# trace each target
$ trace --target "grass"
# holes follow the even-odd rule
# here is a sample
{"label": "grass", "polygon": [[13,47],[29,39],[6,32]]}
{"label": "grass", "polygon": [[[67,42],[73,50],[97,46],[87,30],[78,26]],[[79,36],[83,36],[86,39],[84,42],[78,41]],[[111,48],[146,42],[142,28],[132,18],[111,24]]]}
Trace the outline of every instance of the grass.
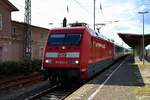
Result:
{"label": "grass", "polygon": [[140,67],[138,68],[142,70],[148,67],[150,68],[150,62],[144,61],[144,65],[142,61],[137,61],[134,63],[133,63],[128,64],[132,67]]}
{"label": "grass", "polygon": [[[150,95],[150,85],[147,84],[147,85],[139,87],[137,87],[133,90],[135,94],[139,96],[146,95]],[[144,61],[144,65],[142,61],[137,61],[134,63],[130,65],[133,67],[139,67],[140,70],[142,70],[146,69],[147,71],[147,68],[150,68],[150,63],[146,61]]]}
{"label": "grass", "polygon": [[150,95],[150,86],[146,85],[145,86],[136,88],[134,89],[134,93],[137,95]]}
{"label": "grass", "polygon": [[150,63],[146,61],[144,61],[144,65],[142,61],[136,61],[135,64],[143,66],[150,66]]}

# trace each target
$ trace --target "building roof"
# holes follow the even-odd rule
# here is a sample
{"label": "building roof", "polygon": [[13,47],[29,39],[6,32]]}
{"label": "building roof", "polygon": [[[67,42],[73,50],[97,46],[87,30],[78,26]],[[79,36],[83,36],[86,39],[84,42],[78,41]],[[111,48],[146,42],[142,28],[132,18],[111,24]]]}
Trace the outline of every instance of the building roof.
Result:
{"label": "building roof", "polygon": [[[33,28],[38,28],[46,30],[50,31],[49,30],[49,29],[42,27],[33,25],[29,25]],[[13,21],[12,19],[12,23],[14,23],[22,25],[26,25],[27,24],[23,22]]]}
{"label": "building roof", "polygon": [[19,11],[19,9],[15,7],[12,3],[7,0],[1,0],[10,7],[11,11]]}
{"label": "building roof", "polygon": [[[137,34],[123,33],[118,33],[119,37],[122,38],[123,41],[131,47],[133,48],[138,45],[139,45],[139,44],[143,38],[143,35],[139,34],[141,35]],[[144,37],[144,46],[146,46],[150,44],[150,34],[145,34]]]}

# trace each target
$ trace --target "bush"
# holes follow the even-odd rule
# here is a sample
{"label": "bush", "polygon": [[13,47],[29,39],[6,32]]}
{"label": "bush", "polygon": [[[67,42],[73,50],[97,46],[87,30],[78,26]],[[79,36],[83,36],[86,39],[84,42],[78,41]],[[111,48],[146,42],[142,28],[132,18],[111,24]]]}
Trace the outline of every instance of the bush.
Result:
{"label": "bush", "polygon": [[26,75],[36,71],[39,71],[41,66],[41,60],[33,60],[31,61],[27,60],[23,60],[25,61],[16,62],[12,61],[8,61],[0,63],[0,76],[11,76],[22,75]]}

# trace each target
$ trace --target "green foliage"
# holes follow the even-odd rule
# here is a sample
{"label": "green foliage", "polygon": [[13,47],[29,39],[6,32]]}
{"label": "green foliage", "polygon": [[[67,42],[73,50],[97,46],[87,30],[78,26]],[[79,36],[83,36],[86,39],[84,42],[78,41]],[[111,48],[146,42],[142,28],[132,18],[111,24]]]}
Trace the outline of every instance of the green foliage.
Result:
{"label": "green foliage", "polygon": [[139,87],[137,89],[137,86],[134,90],[134,92],[137,96],[138,95],[150,94],[150,86],[149,85],[145,85],[147,86]]}
{"label": "green foliage", "polygon": [[30,60],[26,60],[17,62],[12,61],[8,61],[0,63],[0,74],[1,78],[3,76],[9,76],[7,77],[11,76],[24,75],[26,75],[36,71],[39,71],[41,66],[41,60],[36,60],[28,61]]}

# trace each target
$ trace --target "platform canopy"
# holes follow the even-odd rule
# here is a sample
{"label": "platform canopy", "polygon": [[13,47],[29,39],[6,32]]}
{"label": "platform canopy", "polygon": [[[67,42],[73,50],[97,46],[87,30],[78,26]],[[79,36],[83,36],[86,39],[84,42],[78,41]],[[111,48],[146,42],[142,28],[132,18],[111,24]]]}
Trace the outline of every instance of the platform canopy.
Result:
{"label": "platform canopy", "polygon": [[[143,35],[139,34],[125,33],[118,33],[119,37],[122,38],[123,41],[131,47],[133,48],[137,47],[137,46],[142,44],[143,39]],[[150,44],[150,34],[145,34],[144,37],[144,47],[145,47]]]}

